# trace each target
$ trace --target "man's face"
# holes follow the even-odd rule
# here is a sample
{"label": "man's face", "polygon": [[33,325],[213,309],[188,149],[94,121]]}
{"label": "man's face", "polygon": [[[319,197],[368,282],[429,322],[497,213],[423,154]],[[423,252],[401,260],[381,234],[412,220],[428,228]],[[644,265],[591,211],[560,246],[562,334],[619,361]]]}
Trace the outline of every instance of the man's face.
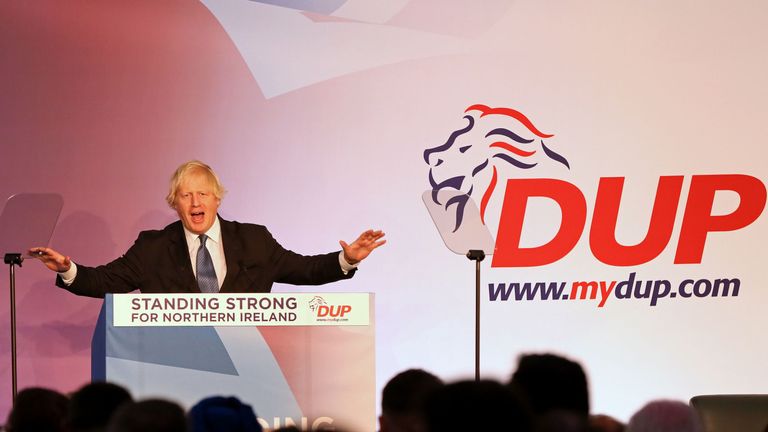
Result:
{"label": "man's face", "polygon": [[214,186],[210,179],[204,173],[196,172],[191,172],[186,175],[178,188],[175,201],[174,206],[185,228],[194,233],[199,235],[205,233],[213,224],[217,216],[217,212],[220,201],[214,194]]}

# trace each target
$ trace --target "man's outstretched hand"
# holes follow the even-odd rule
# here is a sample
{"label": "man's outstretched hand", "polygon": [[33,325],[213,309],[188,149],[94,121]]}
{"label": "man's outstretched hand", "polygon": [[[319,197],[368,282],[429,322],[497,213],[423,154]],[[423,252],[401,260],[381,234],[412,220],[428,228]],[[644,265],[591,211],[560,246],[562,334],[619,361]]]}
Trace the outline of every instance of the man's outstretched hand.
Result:
{"label": "man's outstretched hand", "polygon": [[367,257],[373,250],[386,243],[386,240],[381,239],[386,235],[380,230],[367,230],[360,235],[353,243],[348,244],[342,240],[339,242],[343,250],[345,260],[351,265],[355,265]]}
{"label": "man's outstretched hand", "polygon": [[50,269],[57,272],[64,272],[70,269],[71,265],[71,261],[69,257],[61,254],[53,249],[42,247],[36,247],[29,249],[27,254],[41,261]]}

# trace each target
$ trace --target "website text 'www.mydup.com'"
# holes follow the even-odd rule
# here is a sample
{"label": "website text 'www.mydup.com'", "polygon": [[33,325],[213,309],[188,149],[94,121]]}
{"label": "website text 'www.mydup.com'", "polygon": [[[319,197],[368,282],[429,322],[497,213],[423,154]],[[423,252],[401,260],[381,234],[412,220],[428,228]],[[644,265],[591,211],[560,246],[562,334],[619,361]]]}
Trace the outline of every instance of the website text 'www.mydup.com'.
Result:
{"label": "website text 'www.mydup.com'", "polygon": [[489,301],[553,301],[560,300],[583,301],[594,301],[601,309],[610,300],[646,300],[649,306],[655,306],[663,299],[676,299],[727,297],[735,297],[739,296],[740,282],[739,278],[685,279],[677,283],[665,279],[649,280],[638,280],[635,272],[631,272],[625,281],[556,281],[522,282],[488,283]]}

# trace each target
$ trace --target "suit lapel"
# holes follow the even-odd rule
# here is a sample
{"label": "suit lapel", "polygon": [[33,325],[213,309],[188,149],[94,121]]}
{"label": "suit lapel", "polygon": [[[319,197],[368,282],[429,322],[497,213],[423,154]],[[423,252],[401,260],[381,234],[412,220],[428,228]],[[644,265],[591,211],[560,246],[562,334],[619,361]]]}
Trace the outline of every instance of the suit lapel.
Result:
{"label": "suit lapel", "polygon": [[196,293],[200,292],[195,278],[190,259],[188,247],[181,222],[180,221],[172,225],[170,236],[169,249],[169,254],[174,267],[178,272],[181,277],[182,288],[189,292]]}
{"label": "suit lapel", "polygon": [[235,232],[233,223],[226,221],[219,217],[222,239],[224,250],[225,260],[227,268],[225,279],[220,290],[222,292],[236,292],[235,285],[241,270],[241,266],[239,260],[242,255],[241,248],[240,239]]}

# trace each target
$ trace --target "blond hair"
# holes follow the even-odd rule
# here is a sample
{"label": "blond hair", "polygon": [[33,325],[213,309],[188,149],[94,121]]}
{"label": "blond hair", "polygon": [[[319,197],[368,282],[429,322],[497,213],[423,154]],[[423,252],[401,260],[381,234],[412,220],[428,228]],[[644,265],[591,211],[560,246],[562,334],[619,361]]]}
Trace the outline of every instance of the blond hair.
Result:
{"label": "blond hair", "polygon": [[170,181],[169,190],[166,200],[170,207],[174,208],[177,192],[181,184],[188,175],[195,173],[201,173],[207,176],[213,185],[213,193],[216,198],[221,200],[226,192],[218,177],[210,166],[198,160],[191,160],[180,165],[173,174]]}

